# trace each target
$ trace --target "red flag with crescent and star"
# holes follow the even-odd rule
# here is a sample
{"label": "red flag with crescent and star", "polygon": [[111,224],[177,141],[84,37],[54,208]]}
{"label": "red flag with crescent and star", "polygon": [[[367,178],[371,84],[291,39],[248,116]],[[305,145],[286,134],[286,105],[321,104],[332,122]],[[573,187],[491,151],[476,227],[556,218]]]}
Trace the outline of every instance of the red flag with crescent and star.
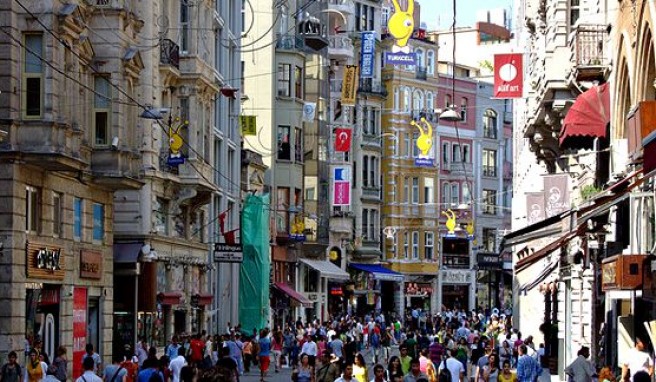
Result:
{"label": "red flag with crescent and star", "polygon": [[335,131],[335,152],[347,152],[350,150],[351,144],[352,133],[351,129],[347,128],[336,128]]}

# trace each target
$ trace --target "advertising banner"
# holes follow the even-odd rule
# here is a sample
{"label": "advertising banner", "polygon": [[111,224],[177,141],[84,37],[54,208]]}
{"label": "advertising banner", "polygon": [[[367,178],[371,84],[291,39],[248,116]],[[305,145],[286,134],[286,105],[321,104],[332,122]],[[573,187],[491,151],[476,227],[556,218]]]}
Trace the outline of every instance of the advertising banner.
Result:
{"label": "advertising banner", "polygon": [[549,217],[554,216],[569,209],[570,209],[570,200],[568,183],[569,183],[569,174],[556,174],[554,175],[547,175],[543,177],[544,185],[544,199],[545,217]]}
{"label": "advertising banner", "polygon": [[356,101],[357,91],[358,75],[357,77],[358,67],[354,65],[347,65],[343,71],[343,75],[342,94],[341,101],[342,105],[349,105],[354,106]]}
{"label": "advertising banner", "polygon": [[314,102],[305,102],[303,108],[303,122],[313,122],[315,118],[316,110],[316,103]]}
{"label": "advertising banner", "polygon": [[527,224],[530,225],[538,222],[544,220],[545,216],[544,207],[544,192],[533,192],[531,193],[526,193],[527,213]]}
{"label": "advertising banner", "polygon": [[74,287],[73,294],[73,356],[72,363],[73,379],[77,378],[83,374],[82,363],[83,357],[85,353],[85,348],[87,340],[87,288],[83,287]]}
{"label": "advertising banner", "polygon": [[240,115],[239,118],[240,129],[242,133],[242,136],[253,136],[257,134],[256,120],[256,116],[246,115]]}
{"label": "advertising banner", "polygon": [[361,35],[361,67],[360,78],[374,78],[375,56],[375,32],[371,32],[363,32]]}
{"label": "advertising banner", "polygon": [[334,166],[332,169],[332,179],[333,183],[332,194],[332,198],[333,206],[350,206],[351,192],[351,170],[350,166],[343,165],[345,166]]}
{"label": "advertising banner", "polygon": [[494,98],[506,99],[511,98],[521,98],[523,95],[523,57],[521,53],[515,53],[511,54],[496,54],[494,57]]}

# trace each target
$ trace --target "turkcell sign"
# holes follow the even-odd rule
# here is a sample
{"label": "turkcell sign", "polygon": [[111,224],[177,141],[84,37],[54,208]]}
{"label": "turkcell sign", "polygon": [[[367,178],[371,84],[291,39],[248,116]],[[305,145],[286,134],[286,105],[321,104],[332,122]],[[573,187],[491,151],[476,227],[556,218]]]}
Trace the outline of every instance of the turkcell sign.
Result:
{"label": "turkcell sign", "polygon": [[360,78],[374,78],[375,56],[375,32],[362,32],[361,37],[361,59]]}
{"label": "turkcell sign", "polygon": [[432,158],[424,158],[419,157],[415,158],[415,166],[420,167],[434,167],[434,163]]}
{"label": "turkcell sign", "polygon": [[397,65],[416,65],[416,53],[391,52],[387,52],[385,55],[385,60],[386,64]]}

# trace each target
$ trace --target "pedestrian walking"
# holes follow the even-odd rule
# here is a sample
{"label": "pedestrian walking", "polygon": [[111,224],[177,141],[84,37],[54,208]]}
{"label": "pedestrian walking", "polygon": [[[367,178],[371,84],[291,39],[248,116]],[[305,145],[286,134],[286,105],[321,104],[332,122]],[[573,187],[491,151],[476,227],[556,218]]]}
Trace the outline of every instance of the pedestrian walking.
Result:
{"label": "pedestrian walking", "polygon": [[37,349],[33,348],[29,350],[29,358],[26,364],[24,375],[24,382],[41,382],[45,378],[47,371],[47,364],[40,361],[39,356]]}
{"label": "pedestrian walking", "polygon": [[67,355],[67,349],[63,346],[59,346],[56,352],[56,356],[49,368],[53,373],[53,374],[59,382],[65,382],[67,378],[67,362],[68,364]]}
{"label": "pedestrian walking", "polygon": [[577,358],[565,368],[565,374],[571,378],[572,382],[592,382],[592,377],[596,374],[593,366],[588,359],[590,355],[590,349],[584,345],[577,353]]}
{"label": "pedestrian walking", "polygon": [[517,364],[517,378],[518,382],[536,382],[538,378],[542,373],[542,369],[536,359],[531,356],[527,354],[527,344],[523,344],[519,346],[519,358]]}
{"label": "pedestrian walking", "polygon": [[178,352],[175,358],[172,358],[168,366],[171,373],[172,378],[172,382],[180,382],[180,376],[182,368],[187,365],[185,357],[184,358],[185,350],[183,347],[178,347]]}
{"label": "pedestrian walking", "polygon": [[94,368],[97,367],[95,362],[92,357],[84,357],[82,363],[83,368],[84,372],[81,376],[77,378],[75,382],[103,382],[101,378],[94,372]]}
{"label": "pedestrian walking", "polygon": [[103,372],[103,378],[102,376],[104,382],[125,382],[126,377],[128,373],[126,369],[121,365],[122,359],[122,355],[118,354],[113,355],[112,363],[106,366]]}
{"label": "pedestrian walking", "polygon": [[337,360],[335,362],[331,362],[331,353],[329,350],[325,350],[322,354],[321,367],[317,368],[315,380],[317,382],[334,382],[340,375],[339,368],[336,364]]}
{"label": "pedestrian walking", "polygon": [[259,362],[258,362],[260,370],[260,381],[263,382],[268,372],[270,364],[271,348],[271,340],[268,336],[267,330],[263,330],[260,332],[259,347],[259,352],[258,356]]}
{"label": "pedestrian walking", "polygon": [[3,365],[0,369],[0,382],[23,382],[23,375],[21,366],[17,362],[17,354],[14,350],[8,353],[8,362]]}

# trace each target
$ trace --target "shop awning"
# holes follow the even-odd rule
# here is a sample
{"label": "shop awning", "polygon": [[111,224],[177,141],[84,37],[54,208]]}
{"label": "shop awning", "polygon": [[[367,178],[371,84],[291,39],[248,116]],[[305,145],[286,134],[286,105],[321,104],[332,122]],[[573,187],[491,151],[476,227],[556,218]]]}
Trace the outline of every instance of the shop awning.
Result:
{"label": "shop awning", "polygon": [[113,245],[113,252],[114,262],[119,263],[133,263],[137,262],[143,243],[117,243]]}
{"label": "shop awning", "polygon": [[349,274],[329,261],[323,260],[300,259],[301,262],[314,269],[319,272],[321,276],[325,277],[329,279],[340,280],[347,280],[350,278]]}
{"label": "shop awning", "polygon": [[369,264],[349,263],[348,267],[358,270],[370,273],[374,276],[375,279],[383,281],[387,281],[402,282],[404,278],[403,274],[393,271],[382,266],[378,264]]}
{"label": "shop awning", "polygon": [[519,289],[520,293],[524,293],[534,288],[542,282],[551,274],[557,269],[559,262],[557,258],[550,263],[532,280],[520,286]]}
{"label": "shop awning", "polygon": [[578,235],[578,231],[574,231],[566,234],[553,241],[541,249],[530,254],[520,259],[515,265],[515,272],[518,273],[524,270],[537,261],[542,259],[554,251],[561,248]]}
{"label": "shop awning", "polygon": [[197,299],[197,305],[200,306],[206,306],[211,304],[214,296],[211,294],[204,293],[200,293],[193,296],[193,297]]}
{"label": "shop awning", "polygon": [[180,304],[182,296],[182,292],[160,292],[157,296],[157,302],[162,305],[176,305]]}
{"label": "shop awning", "polygon": [[561,148],[580,149],[593,149],[594,138],[606,138],[608,125],[610,121],[610,91],[608,83],[593,87],[579,95],[565,116],[562,129],[559,140]]}
{"label": "shop awning", "polygon": [[307,298],[293,289],[292,287],[284,283],[279,282],[272,285],[277,289],[282,292],[306,307],[312,307],[314,303]]}

